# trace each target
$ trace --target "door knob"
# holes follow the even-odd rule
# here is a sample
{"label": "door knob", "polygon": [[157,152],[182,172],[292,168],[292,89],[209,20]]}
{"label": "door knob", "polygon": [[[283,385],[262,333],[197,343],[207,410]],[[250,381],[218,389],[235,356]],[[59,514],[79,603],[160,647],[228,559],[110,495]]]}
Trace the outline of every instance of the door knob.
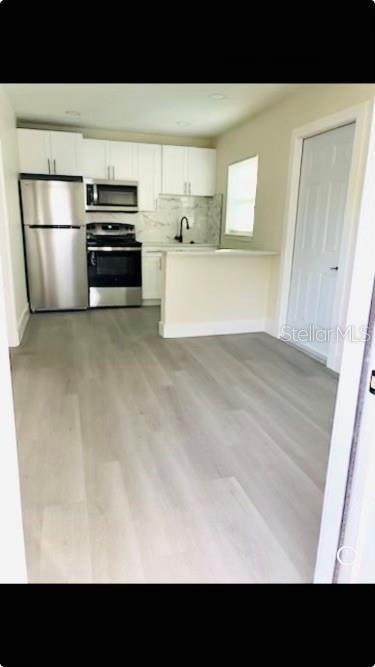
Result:
{"label": "door knob", "polygon": [[334,270],[336,271],[340,268],[337,266],[333,266],[335,267],[330,267],[330,270]]}

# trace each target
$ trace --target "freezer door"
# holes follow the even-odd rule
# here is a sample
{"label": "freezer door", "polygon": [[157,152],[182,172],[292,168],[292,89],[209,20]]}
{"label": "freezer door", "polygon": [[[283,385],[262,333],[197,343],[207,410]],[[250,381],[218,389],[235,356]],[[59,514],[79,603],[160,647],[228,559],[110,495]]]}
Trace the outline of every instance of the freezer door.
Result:
{"label": "freezer door", "polygon": [[27,269],[30,303],[31,311],[70,309],[83,309],[88,307],[87,265],[86,258],[86,239],[85,228],[40,228],[25,227],[25,234]]}
{"label": "freezer door", "polygon": [[47,177],[38,179],[26,179],[20,181],[23,218],[24,225],[47,225],[63,225],[67,226],[84,224],[85,220],[83,183],[76,180],[52,180]]}

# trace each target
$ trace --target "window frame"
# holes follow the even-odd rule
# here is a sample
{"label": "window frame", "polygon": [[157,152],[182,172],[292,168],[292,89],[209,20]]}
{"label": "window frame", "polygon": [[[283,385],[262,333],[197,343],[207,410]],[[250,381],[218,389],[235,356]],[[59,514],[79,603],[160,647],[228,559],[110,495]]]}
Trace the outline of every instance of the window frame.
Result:
{"label": "window frame", "polygon": [[[259,164],[259,153],[256,153],[232,162],[227,165],[226,189],[225,202],[224,229],[224,236],[231,239],[241,241],[245,241],[249,242],[253,239],[254,235],[256,200],[258,184]],[[241,232],[236,233],[235,231],[227,231],[227,222],[228,200],[229,172],[230,167],[245,161],[250,160],[255,158],[258,158],[257,171],[257,182],[255,191],[254,204],[254,217],[253,222],[252,231],[247,233]]]}

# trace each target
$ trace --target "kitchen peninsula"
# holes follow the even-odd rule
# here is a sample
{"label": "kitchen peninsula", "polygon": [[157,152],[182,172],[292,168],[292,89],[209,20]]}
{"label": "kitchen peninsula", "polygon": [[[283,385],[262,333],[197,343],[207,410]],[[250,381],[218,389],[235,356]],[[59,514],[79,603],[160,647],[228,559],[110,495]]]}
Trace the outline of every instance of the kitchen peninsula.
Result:
{"label": "kitchen peninsula", "polygon": [[185,250],[173,249],[162,252],[162,284],[161,317],[159,324],[159,332],[162,337],[167,338],[258,332],[266,330],[271,306],[272,267],[279,254],[273,251],[220,249]]}

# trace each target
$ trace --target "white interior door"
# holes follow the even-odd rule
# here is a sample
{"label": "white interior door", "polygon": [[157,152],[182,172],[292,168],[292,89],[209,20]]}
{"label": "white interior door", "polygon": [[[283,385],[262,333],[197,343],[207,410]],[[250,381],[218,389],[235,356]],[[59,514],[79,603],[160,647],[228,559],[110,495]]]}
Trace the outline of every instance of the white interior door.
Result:
{"label": "white interior door", "polygon": [[326,361],[333,329],[335,325],[332,318],[339,265],[340,251],[350,169],[355,124],[352,123],[311,137],[304,140],[301,167],[295,238],[287,320],[288,328],[288,337],[292,336],[292,341]]}

